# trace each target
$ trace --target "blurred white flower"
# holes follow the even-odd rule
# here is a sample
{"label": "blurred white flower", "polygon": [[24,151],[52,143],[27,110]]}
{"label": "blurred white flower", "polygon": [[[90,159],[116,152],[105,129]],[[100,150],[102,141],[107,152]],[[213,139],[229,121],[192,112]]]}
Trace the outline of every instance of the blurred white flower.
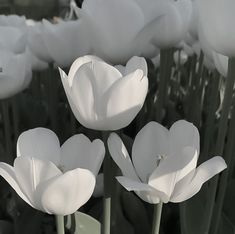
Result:
{"label": "blurred white flower", "polygon": [[71,137],[60,147],[59,141],[56,135],[50,130],[42,128],[37,128],[24,132],[19,138],[17,144],[17,157],[14,162],[14,167],[4,163],[0,163],[0,174],[13,188],[23,200],[36,209],[52,214],[61,215],[67,215],[73,213],[89,200],[94,190],[96,177],[104,157],[105,151],[103,142],[98,139],[92,142],[82,134]]}
{"label": "blurred white flower", "polygon": [[25,50],[27,39],[26,33],[19,28],[8,26],[2,26],[0,25],[1,36],[0,37],[0,50],[6,50],[10,51],[14,53],[23,53]]}
{"label": "blurred white flower", "polygon": [[235,57],[235,29],[234,25],[235,15],[234,16],[235,8],[235,1],[231,0],[226,0],[222,1],[218,0],[198,0],[199,18],[199,23],[208,42],[212,48],[214,50],[224,55],[231,57]]}
{"label": "blurred white flower", "polygon": [[11,15],[0,15],[0,25],[3,26],[10,26],[18,28],[22,28],[26,27],[26,20],[25,16]]}
{"label": "blurred white flower", "polygon": [[32,77],[31,64],[28,63],[28,60],[26,54],[13,54],[12,52],[6,51],[1,51],[0,54],[0,69],[1,67],[0,74],[0,99],[2,99],[10,97],[20,92],[26,88],[27,87],[31,81]]}
{"label": "blurred white flower", "polygon": [[30,23],[32,24],[28,25],[27,36],[28,40],[28,44],[27,44],[32,53],[41,60],[47,62],[47,63],[52,62],[52,59],[50,55],[43,39],[43,32],[44,34],[43,28],[43,24],[40,22],[32,22]]}
{"label": "blurred white flower", "polygon": [[148,14],[145,14],[145,9],[141,9],[140,5],[134,1],[118,0],[120,1],[112,0],[85,0],[82,5],[82,7],[79,12],[81,21],[85,26],[89,34],[88,39],[95,54],[111,63],[118,64],[125,64],[133,55],[139,56],[144,55],[151,58],[158,51],[151,41],[151,40],[155,34],[155,24],[162,15],[161,9],[155,12],[154,17],[153,14],[149,18]]}
{"label": "blurred white flower", "polygon": [[199,134],[197,128],[192,124],[183,120],[174,123],[169,131],[157,122],[150,122],[138,133],[135,139],[132,150],[132,161],[123,143],[116,133],[112,133],[108,140],[108,145],[111,156],[120,168],[123,174],[123,177],[117,177],[118,181],[129,191],[135,191],[136,194],[145,201],[151,203],[158,203],[161,201],[165,203],[170,202],[181,202],[190,198],[199,191],[203,183],[226,168],[226,162],[220,157],[215,157],[205,162],[196,168],[199,152]]}
{"label": "blurred white flower", "polygon": [[[152,40],[153,43],[160,48],[168,48],[176,46],[181,40],[185,38],[186,34],[188,31],[192,15],[192,5],[191,0],[180,0],[174,1],[168,0],[166,1],[156,1],[156,5],[154,9],[152,9],[153,13],[155,9],[155,11],[162,15],[156,23],[155,26],[155,32],[154,36]],[[145,0],[144,3],[145,5]]]}
{"label": "blurred white flower", "polygon": [[70,66],[75,59],[86,54],[90,54],[90,46],[88,43],[86,31],[83,26],[79,20],[75,21],[62,21],[57,24],[53,24],[46,20],[43,20],[42,37],[45,45],[50,56],[53,60],[58,66],[65,67]]}
{"label": "blurred white flower", "polygon": [[134,57],[128,61],[123,74],[114,67],[106,63],[97,57],[93,56],[85,56],[77,59],[71,66],[68,76],[59,68],[63,85],[69,102],[73,112],[78,121],[83,125],[88,128],[99,130],[115,130],[123,128],[130,124],[142,107],[148,90],[147,65],[145,59],[140,57]]}

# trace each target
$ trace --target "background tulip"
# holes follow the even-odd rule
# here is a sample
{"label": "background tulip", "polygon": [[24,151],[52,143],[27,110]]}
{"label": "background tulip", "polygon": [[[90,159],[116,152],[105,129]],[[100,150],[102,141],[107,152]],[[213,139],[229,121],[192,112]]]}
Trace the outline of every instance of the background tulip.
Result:
{"label": "background tulip", "polygon": [[0,99],[2,99],[10,97],[25,89],[29,84],[31,80],[32,76],[31,68],[31,64],[28,63],[27,56],[24,54],[18,54],[16,55],[10,52],[6,51],[1,51],[0,54],[0,66],[1,70],[0,75]]}
{"label": "background tulip", "polygon": [[138,133],[135,139],[132,150],[132,162],[124,145],[119,137],[115,133],[111,134],[108,140],[109,149],[112,157],[122,171],[124,177],[117,177],[118,181],[129,191],[135,191],[138,196],[149,203],[170,202],[180,202],[189,199],[199,191],[203,183],[226,168],[226,164],[221,157],[215,157],[202,164],[196,169],[199,152],[199,134],[197,128],[192,124],[181,119],[173,124],[169,131],[161,125],[156,122],[150,122]]}
{"label": "background tulip", "polygon": [[73,64],[70,69],[68,76],[60,69],[60,73],[63,85],[69,102],[73,112],[78,121],[83,125],[88,128],[100,130],[116,130],[128,126],[142,107],[148,90],[147,65],[144,58],[134,57],[128,61],[123,75],[116,68],[93,56],[85,56],[77,59]]}

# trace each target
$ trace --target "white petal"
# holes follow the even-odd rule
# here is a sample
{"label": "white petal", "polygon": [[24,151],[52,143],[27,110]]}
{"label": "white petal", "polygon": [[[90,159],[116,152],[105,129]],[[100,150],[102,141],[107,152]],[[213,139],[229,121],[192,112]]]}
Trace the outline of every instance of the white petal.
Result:
{"label": "white petal", "polygon": [[72,86],[73,80],[74,77],[77,71],[83,64],[88,63],[95,60],[99,61],[103,61],[98,57],[93,55],[85,55],[87,56],[80,57],[75,60],[70,68],[68,75],[68,78],[70,87]]}
{"label": "white petal", "polygon": [[146,76],[148,75],[148,70],[146,60],[142,57],[133,56],[128,62],[127,62],[125,71],[125,75],[127,75],[137,70],[138,69],[142,70],[143,71],[143,75]]}
{"label": "white petal", "polygon": [[62,175],[51,179],[51,180],[46,181],[38,186],[36,192],[37,198],[42,205],[44,211],[50,214],[63,215],[68,215],[73,213],[88,201],[92,194],[94,190],[95,184],[95,177],[89,170],[77,168],[76,170],[69,171]]}
{"label": "white petal", "polygon": [[[223,158],[218,156],[207,161],[202,164],[196,169],[195,174],[191,181],[188,185],[185,186],[184,190],[181,190],[181,193],[177,194],[175,192],[172,196],[171,201],[174,202],[181,202],[186,200],[190,198],[198,192],[201,188],[204,183],[211,178],[222,171],[227,168],[227,166]],[[176,192],[177,190],[177,184],[176,186]]]}
{"label": "white petal", "polygon": [[103,98],[102,103],[103,101],[103,108],[106,109],[106,118],[115,118],[116,121],[112,121],[113,126],[113,130],[118,129],[125,127],[130,124],[130,123],[135,117],[142,107],[144,103],[147,94],[148,88],[148,81],[147,77],[143,76],[143,71],[137,69],[136,71],[121,79],[120,79],[111,87]]}
{"label": "white petal", "polygon": [[210,44],[213,48],[213,49],[222,54],[231,57],[235,56],[235,48],[234,43],[235,39],[234,18],[235,2],[232,0],[226,0],[222,1],[218,0],[212,1],[214,0],[202,0],[198,1],[200,25],[201,25],[206,38]]}
{"label": "white petal", "polygon": [[34,157],[42,160],[46,160],[51,161],[57,165],[59,165],[60,159],[60,145],[59,140],[55,133],[52,131],[48,129],[44,128],[36,128],[23,132],[19,137],[17,143],[17,156]]}
{"label": "white petal", "polygon": [[82,168],[90,170],[96,176],[98,173],[102,164],[105,153],[105,149],[104,144],[101,140],[97,139],[92,142],[84,135],[82,134],[77,134],[79,135],[75,135],[70,138],[62,145],[61,150],[61,164],[64,168],[65,171],[71,170],[77,168]]}
{"label": "white petal", "polygon": [[49,161],[44,161],[34,158],[26,157],[22,156],[15,159],[14,164],[15,175],[17,179],[19,185],[23,193],[27,195],[28,199],[30,200],[32,204],[36,204],[37,207],[40,206],[35,199],[35,191],[37,186],[42,182],[49,179],[62,174],[60,170],[52,163]]}
{"label": "white petal", "polygon": [[125,146],[119,136],[115,133],[111,133],[109,137],[107,142],[109,151],[113,159],[118,166],[121,170],[123,175],[134,180],[139,181],[139,180],[138,176],[137,176],[134,168],[127,150]]}
{"label": "white petal", "polygon": [[169,136],[171,153],[174,155],[177,151],[178,152],[182,151],[183,148],[188,146],[196,149],[199,154],[200,150],[200,138],[198,130],[193,124],[184,120],[179,120],[172,125],[169,131]]}
{"label": "white petal", "polygon": [[194,169],[195,169],[195,160],[196,162],[198,156],[197,152],[194,148],[186,147],[181,153],[180,155],[169,156],[162,160],[159,165],[151,175],[149,178],[149,182],[147,183],[156,189],[163,192],[169,196],[170,197],[174,189],[176,183]]}
{"label": "white petal", "polygon": [[129,191],[135,191],[137,195],[141,197],[144,201],[146,201],[150,203],[157,203],[161,200],[162,201],[168,201],[169,199],[165,194],[161,192],[156,190],[147,184],[136,181],[126,177],[116,177],[119,183]]}
{"label": "white petal", "polygon": [[23,200],[31,206],[35,208],[35,206],[32,202],[31,203],[32,199],[28,199],[27,194],[24,194],[24,193],[21,189],[18,183],[15,173],[14,168],[9,165],[5,163],[0,162],[0,174],[10,185]]}
{"label": "white petal", "polygon": [[78,119],[78,121],[82,123],[83,125],[89,128],[89,126],[86,126],[86,121],[88,121],[95,120],[95,114],[94,110],[95,100],[96,97],[94,91],[95,93],[94,75],[89,65],[85,64],[84,63],[77,71],[74,77],[73,82],[71,89],[70,96],[72,100],[75,105],[77,110],[82,117],[82,119]]}
{"label": "white petal", "polygon": [[169,146],[168,145],[168,130],[161,125],[156,122],[150,122],[141,129],[137,135],[134,142],[132,150],[132,157],[133,163],[138,175],[142,181],[147,182],[150,175],[154,171],[158,164],[158,159],[160,155],[167,155]]}

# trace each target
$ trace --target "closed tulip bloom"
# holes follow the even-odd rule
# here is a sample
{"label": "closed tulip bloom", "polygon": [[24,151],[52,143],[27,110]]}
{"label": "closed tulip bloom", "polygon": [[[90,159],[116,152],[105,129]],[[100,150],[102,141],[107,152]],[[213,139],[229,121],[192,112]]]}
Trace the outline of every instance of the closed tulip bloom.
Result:
{"label": "closed tulip bloom", "polygon": [[92,142],[82,134],[71,137],[60,147],[58,138],[52,131],[42,128],[37,128],[24,132],[19,138],[17,144],[17,158],[15,159],[13,167],[5,163],[0,162],[0,174],[13,188],[22,199],[34,208],[50,214],[63,215],[67,215],[73,213],[88,201],[94,191],[96,176],[100,168],[105,152],[104,146],[102,141],[96,140]]}
{"label": "closed tulip bloom", "polygon": [[108,146],[112,157],[122,171],[123,176],[117,178],[119,182],[129,191],[135,191],[136,194],[145,201],[151,203],[158,203],[161,201],[165,203],[170,202],[181,202],[190,198],[199,191],[203,183],[226,168],[226,164],[222,158],[218,156],[211,159],[196,167],[199,153],[199,134],[197,128],[192,124],[183,120],[181,120],[174,123],[169,131],[157,122],[150,122],[138,133],[135,139],[132,150],[132,161],[121,139],[115,133],[111,134],[108,140]]}
{"label": "closed tulip bloom", "polygon": [[17,55],[7,51],[1,51],[0,54],[0,69],[1,67],[0,76],[0,99],[2,99],[10,97],[20,92],[26,88],[29,84],[31,81],[32,77],[31,64],[28,63],[28,60],[26,54],[17,54]]}
{"label": "closed tulip bloom", "polygon": [[235,30],[234,26],[235,14],[234,16],[235,8],[235,2],[232,0],[226,0],[222,1],[218,0],[198,0],[199,18],[199,23],[208,41],[213,49],[219,53],[231,57],[235,57]]}
{"label": "closed tulip bloom", "polygon": [[69,103],[76,118],[85,127],[98,130],[115,130],[123,128],[130,124],[142,107],[148,90],[147,65],[145,59],[140,57],[134,57],[129,60],[122,74],[119,70],[103,61],[97,57],[91,56],[85,56],[77,59],[71,66],[68,76],[60,69],[60,73],[62,81]]}

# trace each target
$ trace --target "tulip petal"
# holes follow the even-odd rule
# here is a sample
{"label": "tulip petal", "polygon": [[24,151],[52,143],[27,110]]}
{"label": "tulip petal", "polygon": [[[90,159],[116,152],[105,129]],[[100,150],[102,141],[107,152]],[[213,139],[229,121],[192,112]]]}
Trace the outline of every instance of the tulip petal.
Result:
{"label": "tulip petal", "polygon": [[36,158],[32,158],[22,156],[15,159],[14,164],[15,175],[17,179],[19,185],[21,189],[24,194],[27,194],[27,196],[33,204],[40,206],[35,199],[35,191],[37,186],[44,181],[48,180],[49,179],[62,174],[62,173],[52,162],[48,161],[43,161]]}
{"label": "tulip petal", "polygon": [[[101,97],[112,85],[122,77],[122,74],[114,67],[102,61],[99,61],[95,59],[90,62],[83,65],[79,68],[86,67],[86,69],[90,70],[91,75],[92,74],[90,79],[93,79],[94,81],[95,92],[97,93],[97,97]],[[80,73],[76,73],[75,76],[75,78],[77,74],[80,75]]]}
{"label": "tulip petal", "polygon": [[55,133],[52,131],[48,129],[44,128],[36,128],[23,132],[19,137],[17,143],[17,156],[19,156],[34,157],[39,159],[44,160],[52,161],[54,164],[59,165],[60,161],[60,145],[59,140]]}
{"label": "tulip petal", "polygon": [[122,176],[119,177],[116,177],[116,178],[121,185],[129,191],[135,191],[138,196],[139,196],[146,201],[150,203],[157,203],[161,200],[162,201],[168,201],[169,199],[169,197],[165,194],[164,193],[153,188],[149,185],[132,179]]}
{"label": "tulip petal", "polygon": [[[188,185],[184,187],[184,190],[178,190],[177,187],[177,183],[176,185],[174,193],[172,195],[171,201],[174,202],[181,202],[186,200],[190,198],[198,192],[201,188],[204,183],[211,178],[222,171],[227,168],[227,166],[223,158],[218,156],[216,156],[200,165],[197,169],[196,168],[195,174],[191,181]],[[182,193],[177,193],[180,192]]]}
{"label": "tulip petal", "polygon": [[193,148],[189,147],[185,147],[182,151],[180,155],[174,155],[174,157],[170,156],[167,156],[161,160],[159,165],[153,172],[149,178],[149,183],[147,183],[156,189],[165,193],[170,197],[174,189],[176,183],[190,172],[195,169],[195,160],[196,162],[198,156],[197,151]]}
{"label": "tulip petal", "polygon": [[106,109],[106,114],[107,118],[111,118],[117,116],[116,122],[112,121],[113,127],[114,130],[116,126],[119,126],[119,129],[128,125],[135,117],[142,107],[146,97],[148,89],[148,78],[144,76],[142,70],[137,69],[136,71],[117,81],[113,85],[104,96],[102,99],[103,108]]}
{"label": "tulip petal", "polygon": [[36,194],[38,199],[42,205],[44,211],[50,214],[63,215],[68,215],[73,213],[88,201],[92,194],[94,190],[95,184],[95,177],[89,170],[77,168],[76,170],[69,171],[62,175],[51,179],[41,184],[37,187]]}
{"label": "tulip petal", "polygon": [[[95,93],[94,75],[89,65],[92,63],[88,63],[83,65],[77,70],[77,71],[74,77],[72,87],[71,85],[71,90],[68,92],[71,94],[69,94],[72,99],[72,101],[75,105],[78,112],[81,117],[82,115],[82,119],[77,120],[83,124],[84,120],[89,122],[90,120],[94,120],[93,121],[97,118],[95,113],[94,110],[96,98]],[[78,117],[80,116],[75,116]]]}
{"label": "tulip petal", "polygon": [[9,184],[23,200],[27,203],[34,208],[36,208],[32,200],[27,197],[27,194],[24,194],[24,193],[19,185],[16,177],[15,172],[13,167],[5,163],[0,162],[0,174]]}
{"label": "tulip petal", "polygon": [[235,48],[234,43],[235,39],[234,20],[234,16],[235,2],[232,0],[226,0],[222,1],[218,0],[200,0],[196,2],[198,2],[199,16],[200,21],[199,23],[202,27],[202,29],[211,47],[216,51],[226,56],[233,57],[235,53]]}
{"label": "tulip petal", "polygon": [[77,134],[79,135],[75,135],[70,138],[62,145],[61,150],[61,165],[65,167],[64,168],[65,171],[72,170],[76,168],[82,168],[90,170],[95,176],[97,175],[100,169],[105,153],[105,149],[104,144],[101,140],[97,139],[92,142],[84,135],[82,134]]}
{"label": "tulip petal", "polygon": [[71,88],[73,81],[73,80],[77,71],[83,64],[88,63],[95,60],[99,61],[103,61],[98,57],[93,55],[85,55],[87,56],[83,56],[76,59],[71,66],[71,67],[68,74],[68,79],[69,85]]}
{"label": "tulip petal", "polygon": [[141,129],[137,135],[134,142],[132,150],[132,157],[133,163],[138,175],[142,181],[147,182],[150,175],[154,171],[158,164],[159,156],[168,154],[168,130],[161,125],[156,122],[150,122]]}
{"label": "tulip petal", "polygon": [[181,150],[185,147],[191,147],[196,149],[199,154],[200,150],[200,138],[198,130],[193,124],[184,120],[179,120],[172,125],[169,131],[169,137],[171,153],[173,155],[175,155],[177,151],[178,152],[183,151]]}
{"label": "tulip petal", "polygon": [[133,56],[128,62],[127,62],[125,71],[125,75],[127,75],[137,70],[138,69],[142,70],[143,71],[143,75],[146,76],[148,75],[148,70],[146,60],[142,57]]}
{"label": "tulip petal", "polygon": [[120,137],[115,133],[111,133],[108,139],[108,148],[111,155],[113,159],[118,166],[121,170],[123,175],[134,180],[139,181],[140,181],[136,173],[134,168],[127,150]]}

